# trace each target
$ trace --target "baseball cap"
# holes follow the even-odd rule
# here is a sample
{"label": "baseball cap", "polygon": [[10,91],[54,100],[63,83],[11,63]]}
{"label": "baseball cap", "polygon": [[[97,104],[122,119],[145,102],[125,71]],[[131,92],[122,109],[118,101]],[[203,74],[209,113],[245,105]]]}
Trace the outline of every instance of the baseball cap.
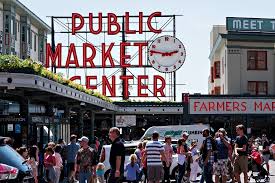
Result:
{"label": "baseball cap", "polygon": [[84,141],[89,142],[89,138],[85,136],[83,136],[79,139],[77,140],[81,142],[82,141]]}
{"label": "baseball cap", "polygon": [[185,132],[181,135],[184,136],[188,137],[190,135],[186,132]]}

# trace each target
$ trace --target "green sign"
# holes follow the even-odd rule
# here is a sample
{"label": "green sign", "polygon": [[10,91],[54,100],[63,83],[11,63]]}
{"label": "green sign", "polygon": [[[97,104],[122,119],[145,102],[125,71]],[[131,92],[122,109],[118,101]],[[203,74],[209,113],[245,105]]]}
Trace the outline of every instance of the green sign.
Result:
{"label": "green sign", "polygon": [[249,18],[235,17],[227,17],[226,20],[226,27],[227,31],[234,31],[239,32],[237,31],[248,32],[275,32],[275,19],[254,18]]}

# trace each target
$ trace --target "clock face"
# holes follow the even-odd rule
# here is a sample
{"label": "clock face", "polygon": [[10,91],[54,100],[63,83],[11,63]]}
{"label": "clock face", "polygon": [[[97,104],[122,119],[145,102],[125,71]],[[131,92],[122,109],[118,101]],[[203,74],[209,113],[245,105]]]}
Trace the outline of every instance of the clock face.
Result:
{"label": "clock face", "polygon": [[185,60],[186,55],[186,51],[184,46],[180,40],[172,36],[166,35],[158,38],[153,41],[150,46],[148,50],[149,57],[149,61],[150,63],[157,71],[166,73],[173,72],[179,69],[183,64]]}

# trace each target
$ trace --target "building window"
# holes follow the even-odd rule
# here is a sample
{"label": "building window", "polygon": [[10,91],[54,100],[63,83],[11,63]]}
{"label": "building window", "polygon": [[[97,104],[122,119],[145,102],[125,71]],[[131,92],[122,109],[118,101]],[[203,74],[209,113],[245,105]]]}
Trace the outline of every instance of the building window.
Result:
{"label": "building window", "polygon": [[221,91],[220,93],[221,88],[219,87],[214,87],[214,94],[216,95],[220,95]]}
{"label": "building window", "polygon": [[17,34],[18,36],[17,31],[17,26],[18,22],[15,20],[14,26],[15,40],[17,40]]}
{"label": "building window", "polygon": [[212,66],[211,68],[211,83],[215,82],[214,81],[214,70]]}
{"label": "building window", "polygon": [[22,26],[22,30],[21,34],[22,36],[21,40],[22,42],[26,42],[26,35],[25,30],[25,26]]}
{"label": "building window", "polygon": [[247,54],[247,70],[267,70],[267,51],[248,51]]}
{"label": "building window", "polygon": [[222,70],[222,74],[224,74],[224,57],[222,57],[222,62],[221,66]]}
{"label": "building window", "polygon": [[36,51],[37,43],[36,44],[37,41],[37,37],[35,33],[34,34],[34,51]]}
{"label": "building window", "polygon": [[9,33],[9,16],[8,15],[4,16],[6,17],[5,20],[5,33]]}
{"label": "building window", "polygon": [[32,38],[31,40],[32,36],[32,33],[30,28],[29,26],[27,30],[28,32],[28,43],[30,47],[31,50],[32,48]]}
{"label": "building window", "polygon": [[14,35],[14,39],[17,40],[17,30],[16,32],[17,29],[15,17],[11,17],[10,29],[10,33],[13,37]]}
{"label": "building window", "polygon": [[10,23],[11,27],[11,33],[10,31],[11,35],[15,35],[14,26],[14,20],[15,19],[11,18],[11,25]]}
{"label": "building window", "polygon": [[214,77],[215,79],[220,78],[220,61],[216,61],[215,63],[214,61]]}
{"label": "building window", "polygon": [[268,82],[266,81],[248,81],[248,88],[247,86],[248,92],[252,95],[267,95],[268,93]]}

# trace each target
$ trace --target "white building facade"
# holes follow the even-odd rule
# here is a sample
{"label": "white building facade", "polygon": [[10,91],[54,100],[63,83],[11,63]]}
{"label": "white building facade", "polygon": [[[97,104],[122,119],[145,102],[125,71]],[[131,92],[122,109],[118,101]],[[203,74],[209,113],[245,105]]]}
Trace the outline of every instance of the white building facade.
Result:
{"label": "white building facade", "polygon": [[44,63],[46,54],[46,49],[45,51],[47,40],[47,35],[50,31],[50,27],[20,2],[17,0],[0,0],[0,54],[16,55],[20,58],[24,59],[29,58],[39,62]]}
{"label": "white building facade", "polygon": [[209,94],[220,95],[220,94],[241,95],[245,94],[256,95],[275,95],[275,46],[275,20],[269,19],[244,18],[228,17],[226,26],[213,26],[210,37],[211,39],[210,47],[211,49],[209,57],[211,65],[211,70],[209,80]]}

